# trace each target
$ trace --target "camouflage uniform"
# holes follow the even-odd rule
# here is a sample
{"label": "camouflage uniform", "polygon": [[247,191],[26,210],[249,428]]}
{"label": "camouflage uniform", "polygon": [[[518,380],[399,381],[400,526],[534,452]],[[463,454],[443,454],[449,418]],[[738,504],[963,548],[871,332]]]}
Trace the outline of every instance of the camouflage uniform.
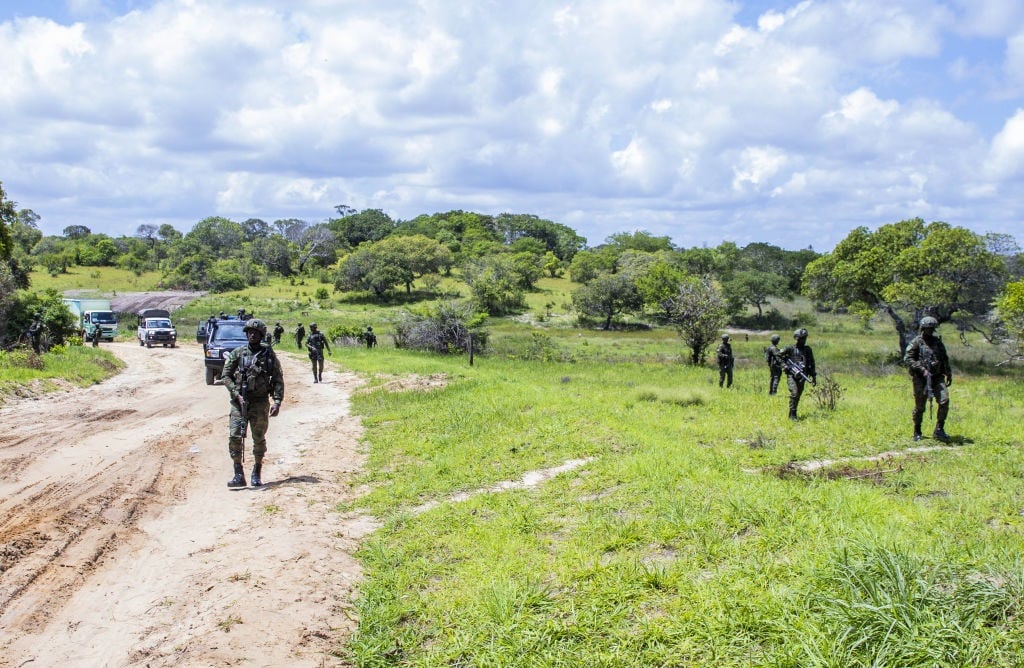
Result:
{"label": "camouflage uniform", "polygon": [[330,354],[330,348],[327,339],[322,333],[318,331],[316,324],[310,324],[311,332],[306,342],[309,359],[311,360],[314,379],[315,383],[322,381],[322,376],[324,364],[324,350],[325,346]]}
{"label": "camouflage uniform", "polygon": [[717,350],[717,359],[719,370],[719,387],[722,387],[724,383],[726,387],[731,387],[733,380],[734,357],[728,335],[722,335],[722,341]]}
{"label": "camouflage uniform", "polygon": [[34,321],[27,330],[33,350],[36,354],[40,354],[41,348],[41,341],[45,326],[41,320],[41,316],[37,314]]}
{"label": "camouflage uniform", "polygon": [[282,336],[285,330],[283,326],[279,323],[277,323],[273,331],[273,340],[275,345],[279,344]]}
{"label": "camouflage uniform", "polygon": [[949,409],[949,398],[948,387],[952,382],[951,366],[945,347],[940,337],[933,333],[938,321],[930,317],[924,317],[920,324],[921,333],[908,344],[904,356],[904,361],[908,368],[913,384],[914,408],[912,414],[915,442],[921,438],[921,426],[930,388],[933,397],[938,405],[933,438],[945,441],[949,439],[944,430],[944,425]]}
{"label": "camouflage uniform", "polygon": [[[243,458],[243,436],[247,422],[253,442],[252,451],[255,462],[252,485],[258,486],[260,469],[266,450],[266,434],[269,424],[271,398],[278,407],[283,399],[284,387],[282,368],[272,348],[261,342],[254,347],[251,343],[237,348],[230,353],[225,363],[221,378],[231,397],[231,408],[229,422],[229,453],[236,470],[236,478],[240,478]],[[245,395],[244,411],[239,405],[240,393],[244,387]],[[228,486],[244,486],[244,478],[241,478],[241,484]],[[258,322],[250,319],[249,323]]]}
{"label": "camouflage uniform", "polygon": [[[788,360],[803,370],[804,374],[812,380],[816,380],[816,368],[812,349],[804,343],[808,334],[806,329],[798,329],[794,334],[795,344],[786,347],[778,356],[781,364],[783,360]],[[783,368],[787,375],[787,384],[789,391],[789,419],[797,420],[797,410],[800,398],[804,389],[805,380],[796,376],[784,363]]]}
{"label": "camouflage uniform", "polygon": [[297,348],[301,349],[304,340],[306,335],[305,329],[301,322],[299,323],[296,329],[294,334]]}
{"label": "camouflage uniform", "polygon": [[765,359],[768,365],[770,373],[769,394],[776,395],[783,371],[781,362],[779,358],[781,351],[777,344],[781,338],[777,335],[773,335],[771,339],[772,343],[769,347],[765,349]]}

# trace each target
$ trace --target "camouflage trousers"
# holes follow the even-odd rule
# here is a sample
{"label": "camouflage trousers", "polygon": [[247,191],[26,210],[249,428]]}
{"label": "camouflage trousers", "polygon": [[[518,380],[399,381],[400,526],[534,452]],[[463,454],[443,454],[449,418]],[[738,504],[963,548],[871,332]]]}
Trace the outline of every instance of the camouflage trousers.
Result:
{"label": "camouflage trousers", "polygon": [[269,413],[270,405],[269,396],[264,398],[251,400],[246,404],[246,413],[244,417],[236,402],[232,401],[229,419],[229,453],[233,463],[241,463],[244,457],[243,448],[243,431],[247,422],[249,426],[247,436],[252,439],[252,453],[256,462],[262,461],[266,451],[266,433],[269,427]]}
{"label": "camouflage trousers", "polygon": [[791,375],[787,375],[787,384],[789,391],[789,416],[796,418],[798,405],[806,382]]}
{"label": "camouflage trousers", "polygon": [[782,374],[782,369],[779,367],[770,367],[769,395],[773,395],[777,394]]}
{"label": "camouflage trousers", "polygon": [[[916,373],[911,376],[913,384],[914,406],[912,415],[915,431],[919,431],[926,409],[928,398],[928,388],[925,376]],[[937,405],[936,418],[937,427],[943,427],[949,410],[949,394],[943,378],[931,376],[931,387],[934,400]]]}
{"label": "camouflage trousers", "polygon": [[726,387],[731,387],[733,380],[733,365],[731,364],[719,366],[719,387],[722,387],[724,382]]}

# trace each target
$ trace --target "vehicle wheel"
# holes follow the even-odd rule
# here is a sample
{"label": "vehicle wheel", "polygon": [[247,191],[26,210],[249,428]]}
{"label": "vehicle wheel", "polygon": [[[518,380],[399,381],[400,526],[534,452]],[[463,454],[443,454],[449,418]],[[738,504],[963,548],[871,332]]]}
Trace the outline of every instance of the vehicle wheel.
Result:
{"label": "vehicle wheel", "polygon": [[215,380],[215,369],[209,367],[205,367],[206,377],[206,385],[213,385]]}
{"label": "vehicle wheel", "polygon": [[151,343],[147,341],[145,345],[146,345],[147,349],[152,347]]}
{"label": "vehicle wheel", "polygon": [[175,343],[171,343],[170,346],[171,348],[175,348],[176,346],[176,344]]}

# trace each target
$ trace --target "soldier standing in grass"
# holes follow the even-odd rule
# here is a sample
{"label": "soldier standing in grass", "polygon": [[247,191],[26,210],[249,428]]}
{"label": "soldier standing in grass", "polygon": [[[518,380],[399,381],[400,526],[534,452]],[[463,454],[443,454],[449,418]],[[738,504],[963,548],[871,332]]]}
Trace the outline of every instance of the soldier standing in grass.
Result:
{"label": "soldier standing in grass", "polygon": [[311,322],[310,329],[310,334],[307,340],[306,345],[309,357],[311,361],[314,379],[314,383],[322,382],[322,376],[324,365],[324,348],[327,349],[328,354],[332,354],[327,339],[318,329],[317,324]]}
{"label": "soldier standing in grass", "polygon": [[780,336],[776,334],[771,336],[771,345],[765,349],[765,359],[768,365],[770,373],[769,394],[776,396],[782,373],[782,364],[779,358],[781,351],[778,345],[780,341]]}
{"label": "soldier standing in grass", "polygon": [[285,330],[279,321],[275,325],[273,332],[273,337],[274,345],[280,344],[281,337],[284,333]]}
{"label": "soldier standing in grass", "polygon": [[29,327],[27,331],[33,351],[38,355],[41,350],[41,342],[45,326],[42,322],[42,313],[37,312],[34,317],[34,321]]}
{"label": "soldier standing in grass", "polygon": [[233,462],[234,476],[227,484],[231,488],[246,487],[242,465],[244,454],[243,448],[247,424],[253,440],[252,453],[255,460],[249,483],[254,487],[261,487],[261,468],[266,449],[266,435],[269,425],[269,418],[278,415],[284,392],[284,385],[282,368],[272,348],[265,342],[267,331],[265,323],[256,319],[249,319],[243,329],[249,343],[232,351],[225,362],[221,378],[231,397],[231,408],[229,422],[229,454]]}
{"label": "soldier standing in grass", "polygon": [[366,345],[368,349],[375,347],[377,344],[377,338],[373,330],[372,326],[367,326],[366,330],[364,333],[364,338]]}
{"label": "soldier standing in grass", "polygon": [[717,359],[719,370],[719,387],[722,387],[724,382],[726,387],[731,387],[733,380],[733,376],[734,358],[730,342],[730,338],[728,334],[721,335],[722,342],[717,349]]}
{"label": "soldier standing in grass", "polygon": [[777,355],[787,376],[787,383],[790,395],[789,402],[789,419],[797,420],[797,410],[800,398],[804,389],[805,382],[809,379],[813,385],[816,381],[816,371],[814,357],[811,347],[806,345],[808,333],[806,329],[800,328],[794,332],[795,344],[787,347]]}
{"label": "soldier standing in grass", "polygon": [[949,397],[948,388],[952,383],[951,367],[947,353],[941,338],[934,333],[939,323],[935,317],[927,316],[920,320],[920,334],[908,344],[904,356],[913,384],[914,408],[912,413],[914,433],[913,440],[918,442],[921,438],[921,428],[926,402],[933,397],[938,405],[935,428],[933,432],[933,438],[946,443],[949,439],[944,430],[944,425],[949,409]]}
{"label": "soldier standing in grass", "polygon": [[302,323],[298,323],[297,327],[294,333],[297,348],[301,349],[306,334],[305,329]]}

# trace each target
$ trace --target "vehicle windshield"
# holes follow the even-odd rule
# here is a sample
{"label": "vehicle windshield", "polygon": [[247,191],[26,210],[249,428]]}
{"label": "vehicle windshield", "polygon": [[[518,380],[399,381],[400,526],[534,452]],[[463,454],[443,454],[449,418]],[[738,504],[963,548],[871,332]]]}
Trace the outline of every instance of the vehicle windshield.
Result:
{"label": "vehicle windshield", "polygon": [[244,326],[244,322],[238,321],[219,321],[211,338],[211,343],[224,344],[230,343],[240,345],[247,343],[247,337],[243,330]]}
{"label": "vehicle windshield", "polygon": [[149,328],[171,328],[171,324],[170,320],[166,319],[150,319],[146,321],[146,326]]}
{"label": "vehicle windshield", "polygon": [[96,312],[92,312],[92,321],[104,324],[116,324],[116,319],[113,312],[98,311]]}

